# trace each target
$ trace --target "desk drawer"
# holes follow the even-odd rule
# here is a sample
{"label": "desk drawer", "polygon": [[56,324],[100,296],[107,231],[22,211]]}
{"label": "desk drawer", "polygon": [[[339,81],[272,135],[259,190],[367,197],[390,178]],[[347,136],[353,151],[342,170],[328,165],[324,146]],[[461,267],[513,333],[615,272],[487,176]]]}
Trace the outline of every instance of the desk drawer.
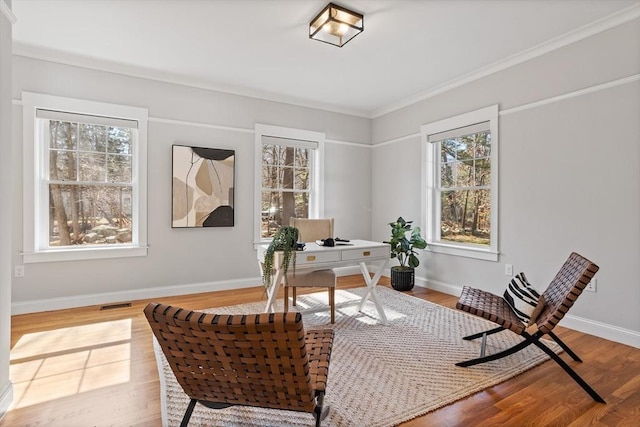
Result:
{"label": "desk drawer", "polygon": [[390,249],[389,245],[384,247],[370,248],[364,248],[344,250],[342,253],[342,261],[357,260],[361,260],[365,261],[370,258],[390,258]]}
{"label": "desk drawer", "polygon": [[310,265],[328,262],[335,262],[340,261],[340,255],[338,251],[334,251],[307,253],[303,251],[296,253],[296,265]]}

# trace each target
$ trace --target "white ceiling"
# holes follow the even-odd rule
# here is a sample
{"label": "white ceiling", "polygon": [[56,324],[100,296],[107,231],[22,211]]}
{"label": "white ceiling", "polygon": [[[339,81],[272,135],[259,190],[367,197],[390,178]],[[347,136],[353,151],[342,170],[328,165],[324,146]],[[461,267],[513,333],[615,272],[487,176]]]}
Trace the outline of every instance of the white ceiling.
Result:
{"label": "white ceiling", "polygon": [[339,4],[365,14],[365,31],[341,48],[308,39],[308,23],[329,1],[318,0],[12,0],[12,9],[17,19],[13,29],[14,53],[123,73],[370,117],[398,108],[406,103],[482,72],[503,67],[523,57],[530,57],[578,34],[588,33],[592,28],[605,27],[625,16],[638,14],[640,0],[461,0],[453,1],[415,0],[337,0]]}

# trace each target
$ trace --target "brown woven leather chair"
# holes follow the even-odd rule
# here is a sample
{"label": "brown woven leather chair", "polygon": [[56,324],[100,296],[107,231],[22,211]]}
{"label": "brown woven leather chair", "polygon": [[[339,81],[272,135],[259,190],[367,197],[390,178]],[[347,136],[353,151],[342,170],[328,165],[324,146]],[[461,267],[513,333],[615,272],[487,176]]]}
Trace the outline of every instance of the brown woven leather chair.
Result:
{"label": "brown woven leather chair", "polygon": [[[482,338],[481,354],[479,358],[457,363],[457,366],[466,367],[499,359],[515,353],[532,344],[541,349],[557,363],[597,402],[606,403],[566,362],[540,340],[546,333],[559,344],[574,361],[583,362],[562,340],[551,332],[568,311],[598,270],[598,266],[580,255],[574,252],[569,257],[543,294],[545,305],[542,311],[536,320],[537,330],[531,334],[526,331],[527,326],[518,318],[503,298],[481,290],[465,286],[457,303],[456,308],[484,318],[496,323],[500,326],[491,330],[464,337],[465,341]],[[485,356],[485,347],[487,335],[493,334],[504,330],[508,330],[523,337],[524,341],[510,348],[494,354]]]}
{"label": "brown woven leather chair", "polygon": [[180,385],[191,400],[184,415],[181,426],[186,427],[197,402],[209,408],[220,409],[235,405],[255,406],[313,413],[318,427],[328,412],[328,406],[323,405],[333,338],[333,330],[304,330],[300,313],[270,313],[246,315],[219,315],[187,310],[173,306],[149,303],[144,310],[152,330]]}

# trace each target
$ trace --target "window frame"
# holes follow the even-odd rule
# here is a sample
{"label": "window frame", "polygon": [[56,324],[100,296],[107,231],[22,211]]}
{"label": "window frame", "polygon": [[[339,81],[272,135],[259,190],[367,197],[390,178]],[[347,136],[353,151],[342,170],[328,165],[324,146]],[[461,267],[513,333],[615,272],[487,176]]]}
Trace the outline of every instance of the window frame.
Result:
{"label": "window frame", "polygon": [[[427,250],[432,252],[492,261],[498,261],[499,249],[498,185],[499,155],[498,119],[499,113],[498,104],[423,125],[420,129],[422,152],[422,218],[426,230]],[[490,156],[491,168],[490,199],[491,207],[490,222],[491,226],[490,241],[488,248],[475,245],[437,240],[441,215],[438,190],[438,180],[440,171],[439,164],[440,152],[436,143],[429,142],[429,136],[474,125],[483,122],[489,122],[489,129],[491,136],[491,152]]]}
{"label": "window frame", "polygon": [[310,142],[316,143],[318,147],[312,148],[313,154],[310,166],[309,203],[309,218],[322,218],[324,214],[324,157],[325,133],[321,132],[270,125],[256,123],[254,127],[255,141],[254,206],[254,245],[268,243],[271,239],[261,237],[261,221],[262,211],[261,207],[262,193],[262,155],[263,137],[270,137],[301,141],[304,147]]}
{"label": "window frame", "polygon": [[[147,256],[147,134],[148,110],[144,108],[55,96],[29,92],[22,92],[23,114],[23,262],[28,263]],[[50,248],[48,238],[48,212],[49,208],[48,195],[48,147],[44,145],[48,141],[47,132],[43,131],[42,120],[36,118],[38,108],[68,113],[137,121],[137,136],[134,141],[132,153],[132,223],[134,224],[131,243],[112,245],[71,246]]]}

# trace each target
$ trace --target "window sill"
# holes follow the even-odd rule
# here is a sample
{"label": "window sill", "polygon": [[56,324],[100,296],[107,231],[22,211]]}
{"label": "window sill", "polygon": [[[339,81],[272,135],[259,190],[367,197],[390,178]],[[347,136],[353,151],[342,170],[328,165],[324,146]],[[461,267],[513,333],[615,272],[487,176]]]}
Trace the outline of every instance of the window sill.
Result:
{"label": "window sill", "polygon": [[127,246],[129,247],[102,247],[74,249],[56,249],[39,251],[37,252],[23,253],[23,264],[32,263],[49,262],[66,261],[115,258],[147,256],[147,246],[139,247]]}
{"label": "window sill", "polygon": [[444,244],[439,242],[428,242],[427,250],[436,253],[458,256],[489,261],[498,261],[498,252],[485,249],[470,247],[463,247],[461,246]]}

